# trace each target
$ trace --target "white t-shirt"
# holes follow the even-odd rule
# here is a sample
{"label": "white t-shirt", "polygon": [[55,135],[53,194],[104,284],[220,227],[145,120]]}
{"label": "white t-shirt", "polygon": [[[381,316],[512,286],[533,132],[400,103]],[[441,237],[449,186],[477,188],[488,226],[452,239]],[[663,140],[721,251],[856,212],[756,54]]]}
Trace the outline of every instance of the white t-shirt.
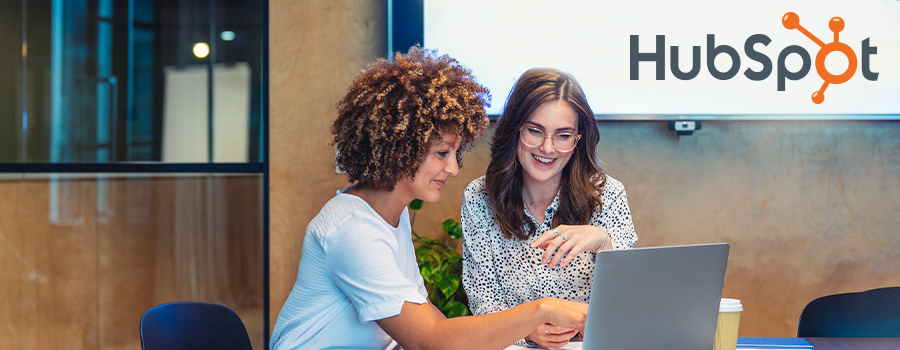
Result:
{"label": "white t-shirt", "polygon": [[427,293],[416,262],[414,248],[412,243],[408,209],[403,210],[398,228],[391,226],[361,198],[338,191],[337,195],[329,201],[307,227],[296,282],[276,321],[270,345],[272,350],[301,349],[383,349],[390,344],[391,338],[373,321],[398,315],[405,301],[419,304],[427,302]]}

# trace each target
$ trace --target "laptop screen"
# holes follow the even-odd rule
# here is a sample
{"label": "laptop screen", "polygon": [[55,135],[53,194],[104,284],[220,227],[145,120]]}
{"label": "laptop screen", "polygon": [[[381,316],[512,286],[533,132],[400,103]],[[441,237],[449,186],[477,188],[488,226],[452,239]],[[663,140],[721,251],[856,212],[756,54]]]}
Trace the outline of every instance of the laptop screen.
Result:
{"label": "laptop screen", "polygon": [[604,251],[597,254],[583,349],[703,350],[713,348],[720,299],[722,292],[729,248],[727,243],[645,248],[616,251]]}

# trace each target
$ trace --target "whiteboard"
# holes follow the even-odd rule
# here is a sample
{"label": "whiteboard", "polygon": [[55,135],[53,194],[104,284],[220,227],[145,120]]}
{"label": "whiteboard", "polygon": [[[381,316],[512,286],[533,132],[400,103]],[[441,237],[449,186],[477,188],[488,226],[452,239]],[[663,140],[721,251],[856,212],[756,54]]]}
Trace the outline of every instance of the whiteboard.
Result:
{"label": "whiteboard", "polygon": [[[487,113],[499,115],[515,79],[531,67],[554,67],[573,74],[580,82],[596,115],[600,117],[632,119],[652,118],[675,119],[689,117],[700,119],[730,118],[900,119],[900,0],[776,0],[738,1],[722,0],[646,1],[576,0],[546,1],[526,0],[424,0],[424,46],[452,56],[472,70],[476,80],[491,90],[492,104]],[[825,44],[832,43],[834,34],[829,28],[829,21],[838,15],[845,23],[838,40],[851,48],[857,60],[856,72],[845,83],[828,85],[821,104],[813,103],[811,96],[824,85],[814,65],[820,46],[797,29],[789,30],[781,22],[787,12],[797,13],[800,24]],[[708,37],[714,34],[715,46],[728,45],[735,49],[740,61],[737,75],[724,81],[713,77],[708,66]],[[638,62],[638,78],[631,79],[630,37],[638,37],[637,51],[643,53],[656,52],[656,35],[665,35],[664,80],[656,80],[656,62]],[[771,73],[764,79],[755,82],[743,74],[746,70],[761,71],[764,64],[749,58],[744,45],[753,34],[762,34],[770,39],[769,45],[755,44],[753,49],[771,59]],[[810,57],[807,75],[796,80],[784,79],[784,91],[778,91],[778,68],[791,72],[800,72],[804,62],[799,53],[787,54],[779,67],[779,54],[790,46],[803,47]],[[678,46],[679,70],[686,72],[692,68],[693,46],[700,46],[699,73],[689,81],[676,78],[671,69],[671,49]],[[846,55],[836,51],[824,56],[825,67],[830,74],[839,75],[848,70],[849,61]],[[878,73],[877,80],[868,80],[863,73],[863,39],[878,51],[868,55],[868,71]],[[728,71],[733,62],[728,54],[714,55],[713,66],[719,71]]]}

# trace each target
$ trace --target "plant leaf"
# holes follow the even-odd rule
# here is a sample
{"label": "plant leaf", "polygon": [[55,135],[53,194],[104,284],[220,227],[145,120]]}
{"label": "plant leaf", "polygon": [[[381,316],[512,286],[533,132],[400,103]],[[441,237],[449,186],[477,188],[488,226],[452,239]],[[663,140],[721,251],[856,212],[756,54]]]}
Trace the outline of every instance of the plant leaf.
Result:
{"label": "plant leaf", "polygon": [[449,305],[452,300],[448,300],[441,297],[440,293],[433,293],[434,298],[433,296],[432,302],[438,309],[439,310],[446,315],[446,309],[447,311]]}
{"label": "plant leaf", "polygon": [[465,316],[469,315],[469,311],[467,307],[463,303],[453,300],[452,299],[445,307],[442,311],[447,318],[451,318],[456,317]]}
{"label": "plant leaf", "polygon": [[[445,238],[440,240],[421,236],[413,232],[413,241],[416,245],[415,252],[425,286],[429,294],[429,299],[433,305],[448,317],[458,317],[472,314],[464,303],[457,300],[458,295],[463,295],[461,300],[465,300],[465,292],[459,288],[461,281],[461,265],[462,255],[450,244],[455,244]],[[462,228],[460,223],[451,218],[442,222],[442,228],[452,239],[459,240],[462,235]],[[409,204],[410,210],[419,210],[423,204],[421,200],[415,200]]]}
{"label": "plant leaf", "polygon": [[432,250],[426,246],[423,245],[416,248],[415,253],[420,263],[424,262],[427,254]]}
{"label": "plant leaf", "polygon": [[458,275],[450,273],[451,274],[444,274],[439,281],[438,286],[440,290],[447,299],[452,298],[456,291],[460,283],[460,278]]}
{"label": "plant leaf", "polygon": [[442,227],[444,231],[449,233],[452,229],[452,225],[455,224],[455,220],[451,218],[447,218],[442,224]]}
{"label": "plant leaf", "polygon": [[451,238],[456,239],[460,239],[462,235],[462,229],[460,223],[451,218],[444,221],[443,224],[443,229]]}
{"label": "plant leaf", "polygon": [[426,262],[421,265],[420,266],[420,272],[423,278],[425,284],[432,284],[434,283],[433,278],[434,273],[431,262]]}
{"label": "plant leaf", "polygon": [[418,210],[422,208],[423,202],[421,199],[415,199],[409,203],[408,207],[412,210]]}
{"label": "plant leaf", "polygon": [[441,257],[439,253],[433,250],[429,250],[431,251],[428,251],[428,258],[432,261],[439,264],[443,259]]}

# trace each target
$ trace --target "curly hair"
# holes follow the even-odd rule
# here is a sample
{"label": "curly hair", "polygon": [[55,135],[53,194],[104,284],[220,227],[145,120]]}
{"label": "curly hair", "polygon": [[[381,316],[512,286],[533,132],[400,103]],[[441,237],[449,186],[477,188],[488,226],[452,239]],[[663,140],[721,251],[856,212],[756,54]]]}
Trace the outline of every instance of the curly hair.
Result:
{"label": "curly hair", "polygon": [[486,171],[485,190],[490,204],[494,211],[495,219],[506,239],[526,240],[537,228],[526,216],[524,210],[522,168],[518,161],[516,153],[521,129],[540,105],[548,101],[562,100],[568,103],[577,114],[577,123],[582,142],[578,142],[571,158],[562,171],[559,208],[552,220],[551,226],[566,225],[582,225],[588,222],[595,207],[602,206],[602,189],[607,179],[596,155],[596,147],[599,141],[599,133],[593,117],[593,113],[577,80],[570,74],[551,68],[534,68],[525,72],[518,80],[509,96],[503,113],[497,124],[491,140],[491,160]]}
{"label": "curly hair", "polygon": [[367,188],[393,190],[399,180],[414,177],[433,143],[440,141],[443,134],[455,134],[461,143],[456,153],[457,160],[462,168],[462,152],[469,150],[477,137],[483,135],[488,123],[485,107],[489,105],[489,91],[474,80],[471,71],[461,66],[458,61],[446,55],[438,56],[435,51],[414,47],[405,54],[397,53],[392,61],[381,59],[369,65],[352,82],[346,95],[337,104],[338,116],[331,129],[334,138],[331,144],[337,147],[336,166],[348,175],[350,181]]}

